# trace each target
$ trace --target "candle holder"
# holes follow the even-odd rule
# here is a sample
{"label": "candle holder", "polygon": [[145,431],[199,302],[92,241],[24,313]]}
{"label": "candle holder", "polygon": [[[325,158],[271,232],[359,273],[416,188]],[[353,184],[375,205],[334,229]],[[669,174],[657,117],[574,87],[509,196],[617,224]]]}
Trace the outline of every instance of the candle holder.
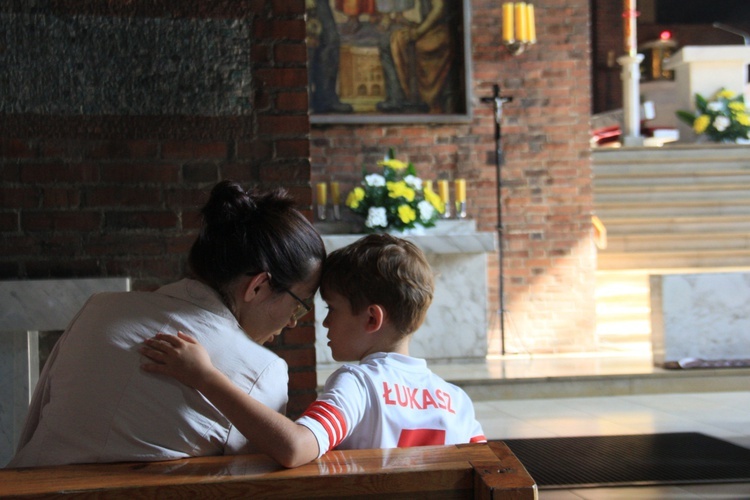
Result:
{"label": "candle holder", "polygon": [[456,218],[461,219],[467,218],[466,204],[467,206],[466,201],[456,201],[455,206],[456,204]]}

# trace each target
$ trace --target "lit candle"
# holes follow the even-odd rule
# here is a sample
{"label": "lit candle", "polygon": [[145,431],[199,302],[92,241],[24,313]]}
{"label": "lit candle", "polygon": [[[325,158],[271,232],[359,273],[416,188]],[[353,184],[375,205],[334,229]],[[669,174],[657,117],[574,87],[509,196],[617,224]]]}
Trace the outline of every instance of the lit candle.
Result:
{"label": "lit candle", "polygon": [[327,187],[325,182],[321,182],[317,184],[317,204],[320,206],[325,206],[327,202]]}
{"label": "lit candle", "polygon": [[439,180],[438,183],[439,196],[442,202],[447,205],[450,201],[449,192],[449,185],[447,180]]}
{"label": "lit candle", "polygon": [[339,182],[334,182],[329,183],[331,184],[331,192],[332,202],[335,206],[340,204],[340,186]]}
{"label": "lit candle", "polygon": [[462,203],[466,201],[466,183],[465,179],[455,179],[455,195],[457,203]]}
{"label": "lit candle", "polygon": [[514,6],[513,2],[507,2],[503,4],[503,42],[514,42]]}
{"label": "lit candle", "polygon": [[528,41],[527,24],[527,15],[526,6],[525,2],[515,2],[515,22],[516,40],[522,42]]}
{"label": "lit candle", "polygon": [[527,19],[528,39],[530,43],[536,43],[537,39],[536,40],[535,19],[534,5],[529,3],[527,6]]}

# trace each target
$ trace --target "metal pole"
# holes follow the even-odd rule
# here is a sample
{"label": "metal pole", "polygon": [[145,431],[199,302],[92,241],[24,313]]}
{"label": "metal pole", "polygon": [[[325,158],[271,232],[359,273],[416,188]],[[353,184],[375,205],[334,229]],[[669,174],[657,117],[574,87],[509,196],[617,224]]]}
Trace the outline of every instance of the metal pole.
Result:
{"label": "metal pole", "polygon": [[501,169],[504,162],[504,158],[502,148],[502,127],[502,109],[503,103],[512,101],[512,97],[504,97],[500,95],[500,88],[496,83],[493,87],[493,96],[480,99],[484,103],[492,103],[494,111],[495,131],[494,137],[496,148],[496,189],[497,211],[498,252],[499,282],[499,313],[501,350],[501,354],[505,355],[505,317],[504,292],[503,247],[502,204],[502,184]]}

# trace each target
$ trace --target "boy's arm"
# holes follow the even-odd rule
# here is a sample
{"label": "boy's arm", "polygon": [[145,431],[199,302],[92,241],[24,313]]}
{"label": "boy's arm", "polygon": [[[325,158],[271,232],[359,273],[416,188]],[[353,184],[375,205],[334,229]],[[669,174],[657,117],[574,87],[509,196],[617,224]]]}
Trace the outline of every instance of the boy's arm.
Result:
{"label": "boy's arm", "polygon": [[179,331],[178,336],[159,333],[154,337],[145,341],[145,346],[139,351],[154,362],[141,365],[145,371],[172,376],[181,382],[198,390],[232,422],[238,430],[262,452],[267,454],[286,467],[297,467],[318,457],[318,444],[313,433],[308,429],[267,407],[239,389],[231,380],[213,366],[205,349],[193,338]]}

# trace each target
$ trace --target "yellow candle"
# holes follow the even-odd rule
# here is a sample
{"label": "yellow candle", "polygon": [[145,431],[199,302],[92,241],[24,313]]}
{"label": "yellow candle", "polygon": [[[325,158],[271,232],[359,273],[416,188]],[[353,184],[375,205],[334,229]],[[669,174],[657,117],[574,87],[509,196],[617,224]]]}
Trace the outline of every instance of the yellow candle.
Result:
{"label": "yellow candle", "polygon": [[513,2],[505,2],[503,5],[503,42],[514,42],[514,7]]}
{"label": "yellow candle", "polygon": [[317,205],[326,205],[327,201],[327,186],[325,182],[321,182],[317,184]]}
{"label": "yellow candle", "polygon": [[536,43],[537,40],[536,35],[535,23],[535,19],[534,4],[527,4],[527,19],[528,39],[530,43]]}
{"label": "yellow candle", "polygon": [[526,6],[525,2],[515,2],[515,30],[516,40],[521,42],[525,42],[528,40],[527,27],[526,23],[527,19],[526,12]]}
{"label": "yellow candle", "polygon": [[455,179],[455,192],[456,202],[461,203],[466,201],[466,183],[465,179]]}
{"label": "yellow candle", "polygon": [[426,180],[424,181],[423,182],[423,190],[428,190],[433,191],[433,181],[431,180]]}
{"label": "yellow candle", "polygon": [[449,185],[447,180],[439,180],[438,183],[439,197],[443,203],[448,204],[450,200],[449,193]]}
{"label": "yellow candle", "polygon": [[340,186],[339,182],[333,182],[329,183],[331,184],[331,192],[332,202],[335,206],[336,205],[340,204]]}

